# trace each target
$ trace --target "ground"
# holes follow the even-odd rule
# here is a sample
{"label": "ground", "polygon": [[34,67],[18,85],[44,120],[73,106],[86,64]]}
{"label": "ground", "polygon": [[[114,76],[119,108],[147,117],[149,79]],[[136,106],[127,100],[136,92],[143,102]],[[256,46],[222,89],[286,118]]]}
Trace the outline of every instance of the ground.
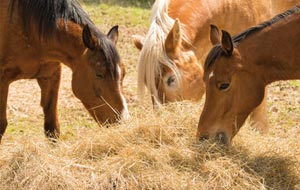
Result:
{"label": "ground", "polygon": [[8,127],[0,147],[0,189],[279,189],[300,189],[300,101],[299,97],[300,89],[300,81],[277,82],[268,87],[268,116],[271,128],[268,134],[262,135],[250,128],[247,122],[234,140],[232,147],[223,147],[214,142],[198,143],[195,138],[196,128],[204,100],[198,103],[183,102],[166,105],[160,110],[152,110],[150,100],[146,99],[143,103],[137,103],[136,88],[137,65],[139,53],[133,44],[131,36],[135,34],[145,34],[149,25],[150,13],[150,5],[146,3],[138,4],[125,3],[101,4],[85,1],[84,7],[98,27],[104,32],[108,32],[112,25],[119,25],[120,38],[117,45],[126,67],[127,72],[124,83],[124,89],[128,103],[131,118],[124,123],[99,127],[88,114],[78,99],[73,96],[71,89],[71,71],[67,67],[63,67],[63,74],[59,98],[59,115],[61,126],[61,138],[58,143],[52,144],[44,137],[42,109],[39,105],[40,93],[36,80],[21,80],[14,83],[10,86],[8,106]]}

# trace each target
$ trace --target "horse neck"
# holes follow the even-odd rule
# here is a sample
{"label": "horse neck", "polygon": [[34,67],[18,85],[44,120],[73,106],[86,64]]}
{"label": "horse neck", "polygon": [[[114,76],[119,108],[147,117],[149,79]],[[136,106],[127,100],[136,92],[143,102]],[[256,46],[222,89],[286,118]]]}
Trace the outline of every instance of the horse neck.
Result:
{"label": "horse neck", "polygon": [[288,0],[283,1],[279,0],[271,0],[273,14],[278,14],[283,12],[295,6],[300,3],[300,1],[298,0],[290,0],[286,1]]}
{"label": "horse neck", "polygon": [[300,58],[298,55],[299,51],[300,37],[300,24],[299,26],[300,19],[300,15],[299,13],[283,20],[252,35],[240,42],[237,48],[241,55],[242,59],[243,67],[247,70],[261,78],[266,84],[280,80],[287,80],[300,79]]}
{"label": "horse neck", "polygon": [[[214,24],[223,29],[231,31],[234,34],[239,32],[246,28],[256,24],[270,17],[270,11],[268,11],[270,6],[268,1],[248,1],[226,0],[218,1],[220,0],[194,0],[190,1],[180,0],[172,0],[169,6],[169,15],[173,18],[179,18],[183,24],[185,29],[184,31],[190,42],[191,42],[192,46],[184,45],[188,48],[192,48],[198,58],[199,59],[203,58],[206,54],[211,48],[211,44],[209,40],[210,28],[210,24]],[[230,19],[230,22],[227,20]]]}
{"label": "horse neck", "polygon": [[55,61],[62,62],[73,70],[76,66],[77,63],[80,59],[82,54],[85,52],[86,48],[83,43],[82,38],[82,27],[78,24],[68,21],[65,24],[63,21],[59,21],[57,30],[51,39],[49,39],[46,43],[42,43],[41,49],[42,48],[44,53],[42,58],[48,61]]}
{"label": "horse neck", "polygon": [[206,5],[205,3],[198,0],[187,1],[185,0],[170,0],[169,8],[168,11],[168,15],[173,19],[177,18],[179,19],[181,24],[182,24],[183,31],[186,41],[184,41],[183,46],[186,49],[191,49],[196,52],[201,47],[199,46],[195,46],[196,39],[198,34],[200,36],[200,30],[204,25],[205,27],[206,16],[204,15],[209,15],[209,13],[205,6]]}

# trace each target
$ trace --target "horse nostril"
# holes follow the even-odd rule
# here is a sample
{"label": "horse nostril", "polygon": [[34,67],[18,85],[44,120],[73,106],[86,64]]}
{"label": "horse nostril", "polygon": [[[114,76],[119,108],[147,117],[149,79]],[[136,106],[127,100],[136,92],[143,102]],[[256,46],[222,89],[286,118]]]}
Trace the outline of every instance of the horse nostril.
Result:
{"label": "horse nostril", "polygon": [[218,133],[216,137],[218,141],[222,143],[223,144],[227,144],[227,138],[224,132],[219,132],[221,133]]}
{"label": "horse nostril", "polygon": [[209,139],[209,136],[207,135],[202,135],[201,137],[200,135],[199,141],[204,141]]}

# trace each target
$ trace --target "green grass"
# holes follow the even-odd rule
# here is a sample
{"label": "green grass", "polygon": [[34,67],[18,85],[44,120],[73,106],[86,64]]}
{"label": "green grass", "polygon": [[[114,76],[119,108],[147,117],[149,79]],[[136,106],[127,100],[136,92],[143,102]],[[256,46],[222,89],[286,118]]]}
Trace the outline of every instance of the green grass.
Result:
{"label": "green grass", "polygon": [[291,80],[293,81],[289,81],[289,83],[293,88],[294,86],[295,90],[299,90],[300,86],[300,81],[298,80]]}
{"label": "green grass", "polygon": [[145,9],[138,7],[124,7],[117,5],[101,4],[97,5],[93,4],[89,4],[84,6],[85,9],[89,14],[94,22],[98,25],[105,25],[103,24],[111,23],[111,25],[121,25],[127,27],[146,27],[149,25],[150,11],[149,9]]}
{"label": "green grass", "polygon": [[111,5],[117,5],[125,7],[133,7],[131,6],[146,8],[150,8],[151,6],[154,2],[154,0],[83,0],[81,1],[85,4],[103,4],[103,3]]}

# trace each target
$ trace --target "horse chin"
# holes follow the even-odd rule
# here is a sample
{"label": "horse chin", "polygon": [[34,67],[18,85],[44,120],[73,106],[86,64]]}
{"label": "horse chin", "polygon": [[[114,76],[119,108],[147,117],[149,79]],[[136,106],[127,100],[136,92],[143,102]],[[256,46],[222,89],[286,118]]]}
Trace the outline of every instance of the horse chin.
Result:
{"label": "horse chin", "polygon": [[[208,125],[202,126],[204,125],[198,126],[197,139],[201,142],[205,141],[206,140],[211,140],[216,142],[222,145],[229,146],[231,146],[231,143],[232,139],[236,133],[233,133],[234,131],[232,127],[235,127],[231,125],[225,125],[221,123],[226,123],[224,120],[223,122],[219,122],[214,124]],[[206,126],[211,126],[209,127],[204,127]]]}
{"label": "horse chin", "polygon": [[104,115],[103,112],[98,114],[98,113],[91,111],[89,112],[90,114],[93,118],[99,125],[106,124],[110,124],[117,123],[121,121],[120,116],[116,115],[117,114],[109,115]]}
{"label": "horse chin", "polygon": [[230,135],[226,135],[226,133],[224,132],[219,132],[214,135],[209,136],[207,135],[200,135],[198,138],[199,141],[202,142],[207,140],[211,140],[220,144],[220,145],[231,146],[232,138]]}
{"label": "horse chin", "polygon": [[182,97],[181,99],[180,95],[179,95],[173,94],[175,95],[168,96],[167,95],[163,101],[165,103],[169,103],[173,102],[182,101]]}
{"label": "horse chin", "polygon": [[85,107],[88,111],[89,113],[96,122],[100,125],[105,124],[105,123],[112,124],[120,121],[122,117],[114,112],[109,108],[106,109],[106,105],[101,105],[94,107],[89,104],[82,102]]}

